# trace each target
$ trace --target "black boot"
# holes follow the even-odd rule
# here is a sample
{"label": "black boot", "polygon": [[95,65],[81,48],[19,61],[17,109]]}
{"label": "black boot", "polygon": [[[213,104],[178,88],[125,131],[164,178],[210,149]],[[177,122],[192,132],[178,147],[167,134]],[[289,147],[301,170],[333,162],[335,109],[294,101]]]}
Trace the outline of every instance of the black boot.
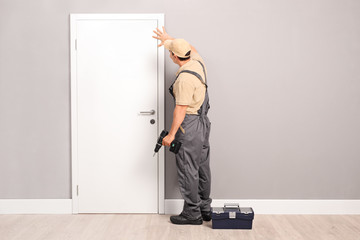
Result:
{"label": "black boot", "polygon": [[210,211],[208,212],[201,212],[202,217],[204,221],[210,221],[212,219],[211,216],[211,212]]}
{"label": "black boot", "polygon": [[181,214],[176,216],[172,216],[171,215],[170,220],[173,224],[185,224],[200,225],[204,222],[203,221],[201,217],[197,219],[194,220],[188,219],[182,215]]}

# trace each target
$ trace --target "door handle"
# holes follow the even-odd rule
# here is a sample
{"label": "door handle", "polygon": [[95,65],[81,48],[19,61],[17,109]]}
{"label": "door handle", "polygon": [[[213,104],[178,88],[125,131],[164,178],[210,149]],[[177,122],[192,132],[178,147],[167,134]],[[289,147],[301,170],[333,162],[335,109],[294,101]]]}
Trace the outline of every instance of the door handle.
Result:
{"label": "door handle", "polygon": [[155,110],[150,110],[152,111],[142,111],[141,110],[140,115],[154,115],[155,114]]}

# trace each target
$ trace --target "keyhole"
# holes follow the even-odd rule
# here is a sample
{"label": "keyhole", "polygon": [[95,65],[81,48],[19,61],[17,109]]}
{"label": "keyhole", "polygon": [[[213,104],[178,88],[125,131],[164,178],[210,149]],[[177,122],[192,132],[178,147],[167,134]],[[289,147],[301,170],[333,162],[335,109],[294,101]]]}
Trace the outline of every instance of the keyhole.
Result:
{"label": "keyhole", "polygon": [[155,119],[151,119],[150,122],[151,124],[155,124]]}

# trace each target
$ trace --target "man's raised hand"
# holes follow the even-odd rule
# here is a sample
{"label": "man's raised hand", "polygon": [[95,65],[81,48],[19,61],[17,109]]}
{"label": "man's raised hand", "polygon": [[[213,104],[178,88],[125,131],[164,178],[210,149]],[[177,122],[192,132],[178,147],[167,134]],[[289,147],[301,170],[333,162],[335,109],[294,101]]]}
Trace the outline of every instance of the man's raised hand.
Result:
{"label": "man's raised hand", "polygon": [[159,31],[159,28],[155,28],[157,29],[153,31],[156,35],[157,36],[152,36],[152,37],[161,41],[161,43],[157,46],[159,47],[163,46],[165,41],[167,40],[171,40],[173,39],[170,35],[169,36],[165,30],[164,26],[162,27],[163,31],[162,33],[160,29]]}

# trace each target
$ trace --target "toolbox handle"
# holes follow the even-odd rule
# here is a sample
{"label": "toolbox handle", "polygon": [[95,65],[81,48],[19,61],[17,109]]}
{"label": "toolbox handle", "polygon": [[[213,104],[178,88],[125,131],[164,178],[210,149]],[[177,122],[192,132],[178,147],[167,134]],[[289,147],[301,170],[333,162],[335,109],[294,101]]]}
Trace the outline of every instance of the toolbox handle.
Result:
{"label": "toolbox handle", "polygon": [[224,203],[224,208],[230,209],[229,208],[231,209],[236,208],[234,209],[239,209],[239,203]]}

